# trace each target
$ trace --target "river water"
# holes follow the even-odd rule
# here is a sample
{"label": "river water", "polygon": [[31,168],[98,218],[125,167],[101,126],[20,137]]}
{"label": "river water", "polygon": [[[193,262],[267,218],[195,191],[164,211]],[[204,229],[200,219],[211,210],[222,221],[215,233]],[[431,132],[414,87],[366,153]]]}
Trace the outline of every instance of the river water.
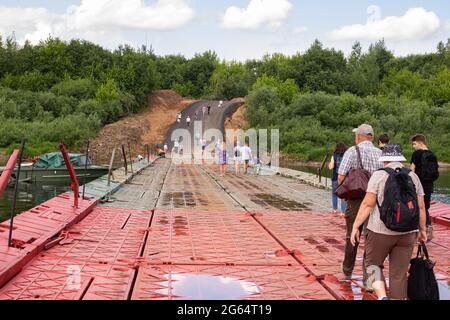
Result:
{"label": "river water", "polygon": [[[32,183],[34,184],[26,183],[20,183],[16,203],[16,214],[26,211],[58,195],[66,192],[70,190],[70,182],[58,183],[52,182],[52,184]],[[10,212],[13,200],[14,188],[9,186],[0,200],[0,222],[7,220],[10,216]],[[83,189],[80,186],[80,191]]]}

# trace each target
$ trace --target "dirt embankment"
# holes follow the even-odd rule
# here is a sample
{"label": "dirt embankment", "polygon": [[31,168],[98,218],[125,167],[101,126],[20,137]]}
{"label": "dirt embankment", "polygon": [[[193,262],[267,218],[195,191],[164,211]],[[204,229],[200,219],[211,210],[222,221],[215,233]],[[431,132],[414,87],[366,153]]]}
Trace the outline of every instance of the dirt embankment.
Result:
{"label": "dirt embankment", "polygon": [[225,123],[225,130],[230,129],[245,129],[249,128],[249,123],[246,118],[245,113],[245,99],[241,98],[236,99],[232,100],[232,102],[242,103],[242,105],[236,109],[236,110],[231,116],[226,118]]}
{"label": "dirt embankment", "polygon": [[[99,133],[96,138],[91,144],[91,156],[94,163],[99,164],[107,164],[109,163],[113,148],[119,148],[123,145],[130,143],[133,158],[139,153],[144,155],[144,144],[160,144],[164,142],[167,132],[171,125],[175,123],[177,113],[195,101],[181,98],[174,90],[160,90],[150,94],[147,98],[147,107],[139,114],[123,118],[117,122],[105,126]],[[115,163],[120,162],[120,157],[121,153],[116,150]]]}

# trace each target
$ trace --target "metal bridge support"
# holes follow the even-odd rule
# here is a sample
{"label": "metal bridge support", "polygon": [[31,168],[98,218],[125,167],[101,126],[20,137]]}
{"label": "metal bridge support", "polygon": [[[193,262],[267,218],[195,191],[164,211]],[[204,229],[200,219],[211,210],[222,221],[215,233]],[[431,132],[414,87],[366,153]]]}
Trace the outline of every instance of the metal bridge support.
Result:
{"label": "metal bridge support", "polygon": [[1,175],[0,176],[0,198],[2,198],[4,192],[7,186],[12,173],[14,170],[17,161],[19,156],[19,150],[14,150],[8,161],[8,162]]}
{"label": "metal bridge support", "polygon": [[79,188],[79,183],[76,174],[69,157],[68,153],[64,144],[60,142],[60,150],[62,154],[71,179],[71,188],[73,192],[74,196],[74,208],[78,208]]}

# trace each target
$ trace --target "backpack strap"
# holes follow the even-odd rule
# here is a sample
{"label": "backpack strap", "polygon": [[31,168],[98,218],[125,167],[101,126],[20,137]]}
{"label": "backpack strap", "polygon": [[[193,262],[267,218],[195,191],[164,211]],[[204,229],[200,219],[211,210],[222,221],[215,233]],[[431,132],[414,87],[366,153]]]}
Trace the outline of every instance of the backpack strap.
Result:
{"label": "backpack strap", "polygon": [[358,146],[356,145],[355,147],[357,156],[358,164],[361,167],[359,168],[364,170],[363,164],[361,158],[360,150]]}
{"label": "backpack strap", "polygon": [[391,168],[388,167],[382,168],[377,171],[382,171],[386,172],[390,175],[396,172],[395,171],[395,170]]}
{"label": "backpack strap", "polygon": [[411,169],[404,167],[400,169],[402,170],[400,171],[402,171],[409,176],[409,174],[413,171]]}
{"label": "backpack strap", "polygon": [[[376,171],[383,171],[389,174],[389,176],[395,173],[396,172],[395,170],[391,168],[385,167],[386,168],[382,168]],[[375,198],[377,198],[376,201],[378,208],[381,214],[381,205],[380,205],[378,200],[378,196]]]}

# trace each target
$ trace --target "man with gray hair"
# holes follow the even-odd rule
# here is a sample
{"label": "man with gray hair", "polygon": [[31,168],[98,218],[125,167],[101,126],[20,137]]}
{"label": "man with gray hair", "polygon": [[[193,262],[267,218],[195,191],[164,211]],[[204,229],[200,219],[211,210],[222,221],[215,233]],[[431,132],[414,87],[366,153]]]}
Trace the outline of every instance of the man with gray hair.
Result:
{"label": "man with gray hair", "polygon": [[[373,143],[374,137],[374,131],[371,125],[365,124],[361,124],[358,128],[354,129],[356,146],[349,148],[344,155],[338,171],[338,184],[341,185],[344,181],[347,175],[352,169],[356,169],[361,167],[358,155],[359,152],[361,162],[363,169],[367,171],[371,174],[383,167],[381,163],[378,161],[381,156],[382,152],[380,149],[375,147]],[[347,207],[345,214],[346,226],[346,234],[345,255],[342,267],[344,275],[349,279],[351,278],[354,268],[357,254],[358,245],[353,246],[350,240],[353,225],[362,202],[363,198],[359,199],[346,199]],[[367,278],[363,260],[364,282]]]}

